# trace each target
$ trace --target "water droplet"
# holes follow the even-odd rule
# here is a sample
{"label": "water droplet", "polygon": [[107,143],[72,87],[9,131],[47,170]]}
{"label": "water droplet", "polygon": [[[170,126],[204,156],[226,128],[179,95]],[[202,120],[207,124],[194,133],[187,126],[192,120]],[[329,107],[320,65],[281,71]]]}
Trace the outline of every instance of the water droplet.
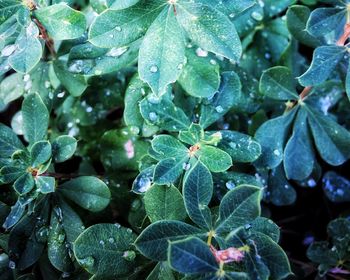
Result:
{"label": "water droplet", "polygon": [[67,236],[63,233],[60,233],[57,238],[57,240],[59,243],[63,243],[66,237]]}
{"label": "water droplet", "polygon": [[113,48],[109,50],[106,54],[106,56],[114,57],[118,57],[125,53],[128,49],[130,47],[125,46],[123,47],[117,48]]}
{"label": "water droplet", "polygon": [[263,19],[263,15],[259,12],[257,11],[253,11],[255,12],[252,12],[251,16],[254,20],[259,21],[261,21]]}
{"label": "water droplet", "polygon": [[16,263],[13,261],[9,261],[9,268],[13,270],[16,268]]}
{"label": "water droplet", "polygon": [[61,275],[62,278],[67,278],[71,276],[71,273],[67,272],[63,272]]}
{"label": "water droplet", "polygon": [[230,19],[231,18],[234,18],[236,16],[234,15],[236,14],[233,13],[229,14]]}
{"label": "water droplet", "polygon": [[105,242],[102,240],[100,240],[99,243],[101,246],[104,246]]}
{"label": "water droplet", "polygon": [[251,229],[252,225],[251,224],[247,224],[243,227],[247,230]]}
{"label": "water droplet", "polygon": [[58,93],[57,96],[59,98],[63,98],[65,94],[64,90],[63,92]]}
{"label": "water droplet", "polygon": [[136,190],[137,191],[140,193],[143,193],[147,191],[151,186],[151,182],[150,178],[149,178],[145,176],[142,176],[137,180],[136,187],[137,185]]}
{"label": "water droplet", "polygon": [[109,243],[114,243],[115,242],[114,238],[111,237],[108,239]]}
{"label": "water droplet", "polygon": [[26,82],[28,82],[30,78],[30,75],[29,74],[25,74],[23,77],[23,81]]}
{"label": "water droplet", "polygon": [[119,229],[120,227],[121,229],[121,225],[118,223],[113,224]]}
{"label": "water droplet", "polygon": [[86,109],[86,113],[87,112],[89,113],[93,111],[93,108],[90,106],[89,105]]}
{"label": "water droplet", "polygon": [[225,183],[227,184],[225,184],[227,189],[231,190],[236,186],[235,183],[230,180]]}
{"label": "water droplet", "polygon": [[83,259],[80,259],[79,261],[82,267],[87,268],[92,268],[94,265],[95,261],[93,257],[91,256],[87,257]]}
{"label": "water droplet", "polygon": [[156,122],[158,118],[157,114],[154,112],[150,112],[149,115],[149,120],[152,122]]}
{"label": "water droplet", "polygon": [[49,81],[45,81],[44,86],[45,84],[45,88],[50,88],[51,84]]}
{"label": "water droplet", "polygon": [[280,156],[280,151],[277,149],[276,149],[273,151],[274,155],[279,156]]}
{"label": "water droplet", "polygon": [[200,48],[197,48],[196,51],[197,56],[200,57],[207,57],[208,55],[208,51],[206,51]]}
{"label": "water droplet", "polygon": [[153,94],[152,94],[148,96],[147,99],[150,103],[155,104],[159,104],[161,100],[159,97]]}
{"label": "water droplet", "polygon": [[183,169],[187,171],[188,170],[190,169],[191,165],[190,163],[183,163]]}
{"label": "water droplet", "polygon": [[126,251],[123,254],[123,258],[128,261],[133,261],[135,259],[136,255],[136,253],[134,251],[130,250]]}
{"label": "water droplet", "polygon": [[152,73],[156,73],[158,71],[158,67],[156,65],[152,65],[150,68],[150,70]]}
{"label": "water droplet", "polygon": [[6,57],[11,55],[16,49],[16,45],[12,44],[14,45],[7,45],[6,48],[5,46],[1,52],[1,56],[2,56]]}
{"label": "water droplet", "polygon": [[38,242],[43,243],[45,243],[47,240],[49,234],[49,230],[48,227],[44,226],[42,227],[38,230],[36,231],[36,235],[35,235]]}
{"label": "water droplet", "polygon": [[316,182],[312,177],[311,180],[310,178],[307,182],[307,185],[310,187],[315,187],[317,183]]}
{"label": "water droplet", "polygon": [[221,113],[224,111],[223,107],[219,105],[220,106],[216,106],[215,108],[216,112]]}
{"label": "water droplet", "polygon": [[115,29],[116,31],[121,32],[122,30],[123,29],[119,26],[116,26]]}
{"label": "water droplet", "polygon": [[177,67],[178,70],[182,70],[184,65],[182,64],[184,63],[180,63]]}
{"label": "water droplet", "polygon": [[110,38],[114,38],[114,35],[112,34],[109,35]]}

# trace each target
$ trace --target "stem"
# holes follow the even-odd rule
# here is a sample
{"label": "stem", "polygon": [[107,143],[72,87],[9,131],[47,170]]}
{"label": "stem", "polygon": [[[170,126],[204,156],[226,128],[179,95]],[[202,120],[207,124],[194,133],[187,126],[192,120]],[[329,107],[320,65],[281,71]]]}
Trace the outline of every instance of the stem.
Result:
{"label": "stem", "polygon": [[34,21],[38,27],[40,31],[41,37],[45,42],[46,45],[49,50],[51,55],[55,58],[56,57],[56,53],[54,48],[54,44],[53,40],[49,37],[45,28],[40,22],[38,19],[34,18]]}
{"label": "stem", "polygon": [[212,242],[212,239],[215,234],[215,232],[214,231],[210,231],[208,234],[207,244],[210,246]]}

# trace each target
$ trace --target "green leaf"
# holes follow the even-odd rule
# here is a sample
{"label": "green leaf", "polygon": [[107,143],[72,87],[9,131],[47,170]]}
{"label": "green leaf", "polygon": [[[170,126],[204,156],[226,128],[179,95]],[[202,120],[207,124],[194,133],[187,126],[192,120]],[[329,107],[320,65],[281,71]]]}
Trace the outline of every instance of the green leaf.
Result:
{"label": "green leaf", "polygon": [[270,98],[278,100],[296,100],[298,99],[293,82],[293,77],[291,71],[287,67],[281,66],[276,66],[264,71],[261,77],[260,82],[259,89],[261,93]]}
{"label": "green leaf", "polygon": [[198,238],[194,237],[190,237],[184,240],[174,241],[170,242],[169,247],[169,261],[171,268],[181,273],[188,274],[202,274],[211,272],[215,272],[219,270],[218,264],[213,254],[210,250],[208,245]]}
{"label": "green leaf", "polygon": [[7,216],[3,226],[6,229],[8,229],[14,226],[22,217],[25,211],[25,206],[22,205],[18,200],[11,208],[10,214]]}
{"label": "green leaf", "polygon": [[160,280],[158,279],[167,280],[175,280],[175,277],[167,262],[159,262],[148,276],[146,280]]}
{"label": "green leaf", "polygon": [[260,144],[251,137],[242,133],[234,131],[224,130],[220,132],[222,136],[222,140],[219,142],[218,147],[228,153],[231,157],[234,162],[252,162],[256,160],[261,154],[261,148]]}
{"label": "green leaf", "polygon": [[154,185],[145,193],[144,200],[146,212],[152,223],[161,220],[184,220],[187,216],[182,196],[178,189],[172,185],[170,186],[166,186]]}
{"label": "green leaf", "polygon": [[87,83],[83,75],[75,74],[70,73],[67,68],[66,64],[62,61],[58,60],[55,60],[53,64],[55,72],[55,73],[62,84],[69,92],[71,95],[76,97],[82,95],[82,94],[85,90],[87,87]]}
{"label": "green leaf", "polygon": [[225,15],[216,10],[215,10],[208,6],[198,3],[194,3],[183,1],[179,1],[176,3],[177,19],[187,33],[191,40],[203,49],[236,61],[238,61],[242,53],[242,49],[239,37],[234,26]]}
{"label": "green leaf", "polygon": [[39,30],[35,23],[31,22],[28,27],[25,28],[18,37],[16,41],[17,48],[13,54],[9,57],[9,63],[14,70],[21,73],[27,73],[31,71],[39,62],[41,58],[42,54],[42,46],[38,38],[39,36]]}
{"label": "green leaf", "polygon": [[[314,155],[313,147],[309,130],[307,119],[308,112],[302,107],[298,112],[294,124],[293,133],[291,137],[288,141],[285,148],[284,153],[284,160],[283,158],[285,172],[287,179],[302,180],[308,177],[311,173],[313,169],[315,160]],[[303,168],[300,168],[300,163],[303,163]]]}
{"label": "green leaf", "polygon": [[296,0],[280,0],[277,2],[273,0],[265,0],[264,3],[264,12],[267,16],[272,17],[279,14],[280,13],[284,10],[290,5],[296,2]]}
{"label": "green leaf", "polygon": [[33,177],[30,173],[26,173],[21,176],[14,182],[13,187],[15,190],[19,195],[23,195],[29,193],[34,187],[34,181]]}
{"label": "green leaf", "polygon": [[202,232],[197,228],[182,222],[178,221],[159,221],[154,223],[153,223],[144,230],[142,232],[135,241],[135,245],[138,250],[145,256],[150,259],[158,261],[163,261],[167,260],[167,254],[168,242],[171,241],[180,240],[192,235],[196,235]]}
{"label": "green leaf", "polygon": [[105,48],[120,47],[127,45],[132,42],[135,41],[144,35],[151,24],[166,5],[168,3],[157,0],[143,0],[134,5],[126,9],[118,10],[107,9],[94,19],[90,27],[89,34],[89,41],[94,45]]}
{"label": "green leaf", "polygon": [[14,74],[8,76],[1,81],[0,86],[0,98],[4,104],[8,104],[12,101],[17,99],[21,96],[22,96],[24,92],[24,88],[23,75],[19,73],[12,73]]}
{"label": "green leaf", "polygon": [[271,220],[267,218],[263,217],[257,217],[251,224],[251,229],[249,230],[256,232],[264,234],[270,238],[275,242],[277,243],[279,242],[280,234],[280,229],[278,225],[277,225]]}
{"label": "green leaf", "polygon": [[235,103],[235,101],[241,93],[242,86],[240,80],[238,76],[235,72],[231,71],[229,72],[223,72],[221,75],[221,83],[220,87],[218,91],[210,101],[210,102],[202,104],[201,109],[200,121],[199,122],[204,129],[218,120],[222,117],[232,108]]}
{"label": "green leaf", "polygon": [[3,166],[0,171],[1,177],[1,182],[6,184],[10,183],[14,181],[19,177],[25,173],[25,169],[23,167],[9,166]]}
{"label": "green leaf", "polygon": [[48,141],[38,141],[33,144],[30,150],[30,154],[32,163],[32,167],[38,167],[46,162],[50,159],[52,154],[51,145]]}
{"label": "green leaf", "polygon": [[311,12],[309,19],[307,22],[306,30],[311,34],[317,37],[323,36],[335,30],[339,26],[343,26],[345,22],[346,18],[346,12],[347,12],[345,8],[339,7],[341,8],[318,8]]}
{"label": "green leaf", "polygon": [[[74,270],[74,266],[73,261],[71,257],[73,243],[78,236],[83,230],[84,226],[79,216],[73,210],[69,205],[60,199],[58,208],[54,208],[51,214],[50,229],[48,239],[48,257],[52,265],[57,269],[64,272],[71,272]],[[60,213],[63,216],[58,216],[56,212]],[[55,209],[60,209],[56,211]]]}
{"label": "green leaf", "polygon": [[0,123],[0,152],[1,158],[9,158],[15,151],[24,149],[24,147],[22,143],[17,136],[13,131],[13,130],[6,126]]}
{"label": "green leaf", "polygon": [[2,24],[9,18],[13,15],[22,7],[22,3],[18,0],[5,0],[0,3],[0,24]]}
{"label": "green leaf", "polygon": [[133,261],[133,256],[135,256],[132,245],[136,236],[131,230],[114,224],[97,224],[90,227],[81,234],[74,242],[74,254],[79,264],[90,273],[98,277],[106,279],[124,275],[130,272],[135,265]]}
{"label": "green leaf", "polygon": [[211,230],[211,213],[208,205],[211,200],[213,193],[213,182],[211,174],[207,167],[198,160],[195,164],[186,174],[183,181],[183,193],[186,210],[191,220],[199,226]]}
{"label": "green leaf", "polygon": [[316,38],[308,33],[306,29],[307,20],[308,20],[310,14],[310,10],[308,7],[300,5],[296,5],[289,7],[289,8],[286,14],[287,18],[287,26],[290,32],[293,36],[296,39],[300,42],[309,46],[313,47],[318,46],[321,42]]}
{"label": "green leaf", "polygon": [[225,171],[231,167],[232,165],[232,160],[229,154],[218,148],[212,146],[206,145],[200,145],[200,148],[196,153],[200,160],[210,171],[215,172],[221,172]]}
{"label": "green leaf", "polygon": [[220,204],[220,211],[219,218],[217,222],[216,233],[222,233],[229,232],[233,229],[246,224],[253,220],[260,215],[261,210],[260,206],[260,202],[262,194],[262,189],[258,187],[246,185],[241,185],[228,192],[223,198]]}
{"label": "green leaf", "polygon": [[26,96],[22,104],[23,127],[24,135],[30,144],[33,144],[38,141],[45,139],[47,133],[49,118],[49,113],[47,109],[40,96],[36,93]]}
{"label": "green leaf", "polygon": [[177,131],[187,129],[190,125],[190,121],[186,115],[181,108],[175,106],[170,100],[164,98],[158,99],[150,96],[140,102],[140,108],[141,114],[146,121],[152,125],[156,125],[165,130],[170,131]]}
{"label": "green leaf", "polygon": [[204,138],[204,132],[203,128],[199,125],[195,123],[192,123],[189,128],[188,130],[184,130],[179,132],[179,136],[178,137],[181,142],[191,145],[194,145],[200,142],[200,140]]}
{"label": "green leaf", "polygon": [[62,193],[65,196],[70,199],[83,208],[93,212],[97,212],[103,210],[109,204],[111,195],[109,190],[105,183],[99,179],[91,176],[81,176],[81,177],[73,179],[59,186],[58,191]]}
{"label": "green leaf", "polygon": [[163,10],[150,27],[147,32],[140,47],[138,67],[140,78],[148,83],[152,90],[157,95],[164,95],[169,84],[173,83],[178,79],[185,62],[185,39],[181,28],[176,20],[172,6],[167,7],[169,8]]}
{"label": "green leaf", "polygon": [[55,40],[67,40],[77,38],[81,36],[85,32],[86,26],[86,20],[84,14],[71,8],[65,3],[59,3],[47,7],[41,8],[35,11],[35,16],[45,28],[51,37]]}
{"label": "green leaf", "polygon": [[77,147],[77,140],[71,136],[63,135],[58,137],[52,142],[52,149],[53,159],[57,162],[62,162],[67,160],[73,156],[75,151]]}
{"label": "green leaf", "polygon": [[289,133],[289,130],[292,123],[297,110],[296,108],[295,108],[288,112],[284,115],[267,121],[260,126],[255,135],[255,139],[260,143],[262,150],[262,154],[256,162],[260,166],[265,166],[272,169],[280,164],[283,159],[283,150],[286,139]]}
{"label": "green leaf", "polygon": [[347,48],[342,46],[336,46],[322,46],[315,49],[313,56],[312,62],[308,70],[302,75],[298,79],[301,85],[306,86],[313,86],[321,83],[328,79],[330,75],[331,75],[338,64],[344,57],[347,51]]}
{"label": "green leaf", "polygon": [[176,138],[169,135],[158,135],[153,138],[151,143],[153,150],[157,153],[160,158],[168,158],[172,157],[177,158],[181,158],[188,157],[189,155],[189,151],[186,146],[185,146],[179,141]]}
{"label": "green leaf", "polygon": [[253,239],[257,249],[257,251],[262,260],[267,266],[270,272],[271,279],[283,279],[292,274],[290,266],[287,255],[284,252],[282,248],[269,237],[264,234],[255,233],[250,237]]}
{"label": "green leaf", "polygon": [[179,78],[179,82],[183,89],[190,95],[196,97],[211,97],[218,91],[220,83],[219,65],[213,60],[208,57],[203,57],[196,55],[194,49],[187,49],[186,54],[187,62],[184,67]]}
{"label": "green leaf", "polygon": [[182,158],[169,158],[159,161],[154,170],[154,182],[157,184],[169,184],[173,183],[179,178],[182,173],[187,167],[187,165],[188,157],[184,157]]}
{"label": "green leaf", "polygon": [[54,177],[42,176],[37,176],[35,179],[36,188],[42,193],[45,194],[51,193],[55,191],[55,179]]}
{"label": "green leaf", "polygon": [[350,134],[348,130],[334,121],[332,119],[313,109],[308,106],[309,123],[312,132],[316,147],[323,160],[332,165],[340,165],[346,161],[350,156],[350,148],[349,144],[350,138]]}

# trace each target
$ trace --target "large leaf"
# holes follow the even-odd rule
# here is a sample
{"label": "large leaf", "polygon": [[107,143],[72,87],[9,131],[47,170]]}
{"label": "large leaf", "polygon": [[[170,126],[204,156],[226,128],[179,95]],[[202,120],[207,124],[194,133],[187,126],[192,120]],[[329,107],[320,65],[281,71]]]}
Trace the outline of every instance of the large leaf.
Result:
{"label": "large leaf", "polygon": [[202,274],[219,271],[219,266],[213,254],[210,250],[208,245],[198,238],[194,237],[189,237],[189,238],[182,240],[170,242],[169,247],[169,262],[171,267],[175,270],[182,273],[187,274]]}
{"label": "large leaf", "polygon": [[183,89],[190,95],[197,97],[211,97],[218,91],[220,83],[219,67],[217,63],[213,60],[208,57],[196,55],[193,49],[187,49],[186,54],[187,62],[179,78],[179,82]]}
{"label": "large leaf", "polygon": [[81,36],[85,32],[86,24],[86,20],[84,14],[71,8],[65,3],[59,3],[47,7],[41,8],[35,11],[35,15],[48,32],[51,37],[56,40],[64,40],[73,39]]}
{"label": "large leaf", "polygon": [[177,19],[187,33],[191,40],[205,50],[210,51],[238,62],[242,52],[242,47],[238,35],[234,26],[225,15],[210,7],[202,4],[185,1],[178,1],[176,6],[177,14]]}
{"label": "large leaf", "polygon": [[78,263],[90,273],[102,278],[112,278],[118,276],[122,276],[130,272],[134,266],[133,259],[136,253],[132,251],[132,245],[136,236],[131,230],[114,224],[98,224],[90,227],[81,234],[74,242],[74,253]]}
{"label": "large leaf", "polygon": [[23,29],[16,42],[17,47],[15,52],[9,57],[9,63],[12,67],[14,69],[18,72],[23,73],[27,73],[31,71],[39,62],[41,58],[42,54],[42,46],[38,38],[39,36],[39,30],[37,26],[32,22],[24,29]]}
{"label": "large leaf", "polygon": [[294,100],[298,99],[298,95],[296,94],[295,89],[293,82],[293,77],[291,71],[287,67],[281,66],[275,66],[263,72],[262,76],[261,76],[259,88],[261,93],[270,98],[278,100]]}
{"label": "large leaf", "polygon": [[81,176],[81,177],[73,179],[59,186],[58,190],[65,196],[73,201],[80,206],[88,210],[95,212],[103,210],[109,204],[111,195],[109,190],[105,183],[99,179],[95,177],[89,176]]}
{"label": "large leaf", "polygon": [[178,189],[172,185],[170,186],[166,186],[154,185],[145,193],[144,200],[146,212],[151,221],[154,222],[160,220],[184,220],[187,216],[182,196]]}
{"label": "large leaf", "polygon": [[198,160],[195,164],[186,174],[183,181],[183,193],[186,210],[193,222],[194,222],[201,227],[211,230],[211,214],[210,210],[208,206],[213,194],[213,182],[211,174],[207,167]]}
{"label": "large leaf", "polygon": [[159,261],[163,261],[167,260],[167,254],[168,242],[183,239],[189,236],[196,235],[201,233],[205,236],[205,233],[203,233],[197,228],[179,221],[159,221],[154,223],[153,223],[144,230],[142,232],[136,240],[135,243],[136,248],[145,256],[150,259]]}
{"label": "large leaf", "polygon": [[164,9],[150,27],[147,32],[140,47],[138,67],[140,78],[148,83],[155,94],[160,95],[165,93],[168,85],[175,82],[178,78],[181,72],[185,62],[185,39],[181,28],[177,22],[174,13],[173,9],[170,5],[167,9]]}
{"label": "large leaf", "polygon": [[24,135],[30,144],[45,139],[47,133],[49,118],[49,113],[47,109],[40,96],[36,93],[27,95],[22,104],[23,127]]}
{"label": "large leaf", "polygon": [[322,46],[315,49],[313,57],[312,62],[308,70],[302,75],[298,79],[301,85],[306,86],[313,86],[321,83],[325,81],[333,72],[333,71],[338,64],[344,57],[347,51],[347,47],[337,46]]}
{"label": "large leaf", "polygon": [[89,41],[96,46],[107,48],[120,47],[127,45],[143,36],[149,27],[156,18],[157,16],[167,4],[165,1],[153,0],[143,0],[134,5],[126,9],[116,10],[108,9],[95,18],[95,19],[91,25],[89,32]]}
{"label": "large leaf", "polygon": [[229,232],[233,229],[246,224],[253,220],[260,215],[260,202],[262,194],[262,189],[258,187],[246,185],[241,185],[227,193],[223,198],[220,204],[219,214],[219,218],[217,222],[216,232],[221,233]]}

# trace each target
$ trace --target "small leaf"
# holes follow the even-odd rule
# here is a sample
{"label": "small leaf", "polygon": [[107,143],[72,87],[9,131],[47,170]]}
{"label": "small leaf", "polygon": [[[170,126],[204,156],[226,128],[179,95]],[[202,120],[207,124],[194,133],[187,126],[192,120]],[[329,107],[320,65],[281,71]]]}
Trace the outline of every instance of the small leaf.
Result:
{"label": "small leaf", "polygon": [[174,14],[173,7],[169,5],[168,9],[164,9],[151,25],[146,34],[140,47],[138,69],[140,78],[149,84],[153,92],[157,95],[163,95],[166,91],[168,85],[175,82],[178,78],[181,72],[185,62],[185,39],[181,28],[177,22]]}
{"label": "small leaf", "polygon": [[350,156],[350,145],[348,144],[350,140],[350,135],[349,131],[340,125],[330,118],[315,110],[308,106],[307,105],[309,118],[308,118],[311,129],[315,143],[317,149],[322,158],[328,163],[334,165],[340,165],[346,161]]}
{"label": "small leaf", "polygon": [[297,100],[298,96],[296,93],[295,88],[293,84],[293,77],[291,71],[287,67],[281,66],[276,66],[264,71],[261,77],[260,82],[259,89],[261,93],[270,98],[278,100]]}
{"label": "small leaf", "polygon": [[54,177],[42,176],[37,176],[35,179],[35,183],[38,190],[39,191],[44,194],[46,194],[51,193],[55,191],[55,179]]}
{"label": "small leaf", "polygon": [[52,142],[52,152],[55,162],[62,162],[67,160],[72,157],[76,149],[77,145],[77,140],[71,136],[63,135],[58,137]]}
{"label": "small leaf", "polygon": [[197,144],[200,140],[204,138],[204,132],[203,128],[199,125],[194,123],[192,123],[189,128],[188,130],[184,130],[179,132],[179,136],[178,137],[181,142],[191,145],[193,145]]}
{"label": "small leaf", "polygon": [[[302,180],[308,177],[311,173],[313,169],[314,165],[315,157],[307,120],[307,111],[302,107],[298,112],[294,124],[293,133],[291,137],[288,141],[285,148],[284,153],[284,158],[283,160],[287,179]],[[303,163],[303,168],[300,168],[300,163]]]}
{"label": "small leaf", "polygon": [[148,216],[152,223],[161,220],[184,220],[187,216],[182,196],[178,189],[172,185],[168,187],[169,186],[165,186],[155,185],[148,191],[147,191],[144,197],[145,208]]}
{"label": "small leaf", "polygon": [[188,274],[203,274],[211,272],[215,272],[219,270],[218,264],[213,254],[210,250],[208,245],[198,238],[194,237],[190,237],[184,240],[174,241],[170,242],[169,247],[169,262],[171,267],[175,270],[181,273]]}
{"label": "small leaf", "polygon": [[219,65],[215,62],[214,64],[211,59],[207,57],[201,57],[196,55],[193,49],[186,49],[186,55],[187,61],[179,78],[179,82],[183,89],[190,95],[196,97],[211,97],[218,91],[220,83]]}
{"label": "small leaf", "polygon": [[262,150],[262,154],[256,162],[260,166],[265,166],[269,168],[273,168],[277,166],[282,162],[283,158],[283,150],[285,142],[289,133],[289,130],[292,123],[297,110],[295,108],[288,112],[284,115],[267,121],[262,124],[256,132],[255,139],[260,143]]}
{"label": "small leaf", "polygon": [[33,144],[38,141],[45,139],[47,133],[49,118],[49,113],[47,109],[40,96],[36,93],[26,96],[22,104],[23,128],[24,134],[29,143]]}
{"label": "small leaf", "polygon": [[61,3],[41,8],[35,11],[35,15],[40,22],[45,28],[48,32],[50,36],[55,40],[67,40],[76,38],[81,36],[85,32],[86,24],[86,20],[84,14],[71,8],[65,3]]}
{"label": "small leaf", "polygon": [[51,157],[51,151],[52,153],[51,144],[47,141],[38,141],[33,144],[30,150],[30,154],[32,163],[32,167],[38,167],[48,161]]}
{"label": "small leaf", "polygon": [[0,179],[1,182],[6,184],[11,183],[25,173],[25,168],[21,167],[11,166],[3,166],[0,171],[1,176]]}
{"label": "small leaf", "polygon": [[184,157],[182,158],[169,158],[159,161],[154,170],[154,182],[157,184],[162,184],[160,185],[174,183],[180,176],[183,172],[187,165],[188,157]]}
{"label": "small leaf", "polygon": [[183,158],[189,156],[189,151],[186,146],[185,146],[179,141],[175,138],[169,135],[156,135],[151,142],[153,150],[162,158],[171,158],[169,157],[178,158]]}
{"label": "small leaf", "polygon": [[338,8],[318,8],[311,12],[309,19],[307,22],[306,30],[311,34],[317,37],[323,36],[335,30],[339,26],[344,26],[346,18],[346,12],[347,12],[345,8],[340,7]]}
{"label": "small leaf", "polygon": [[24,147],[22,143],[14,132],[8,127],[0,123],[0,152],[1,158],[9,158],[15,151],[24,149]]}
{"label": "small leaf", "polygon": [[312,62],[308,70],[302,75],[298,79],[301,85],[306,86],[312,86],[317,85],[325,81],[333,72],[333,71],[338,64],[344,57],[347,51],[347,48],[342,46],[334,46],[322,46],[315,49],[313,56]]}
{"label": "small leaf", "polygon": [[197,228],[182,222],[178,221],[159,221],[154,223],[153,223],[145,229],[142,232],[135,241],[135,245],[138,250],[145,256],[150,259],[158,261],[163,261],[167,260],[167,254],[168,242],[171,241],[180,240],[192,235],[196,235],[201,233],[205,236],[205,233],[203,233]]}
{"label": "small leaf", "polygon": [[93,212],[97,212],[103,210],[109,204],[111,195],[109,190],[105,183],[99,179],[91,176],[81,176],[81,177],[73,179],[59,186],[58,191],[71,200],[83,208]]}
{"label": "small leaf", "polygon": [[200,145],[200,149],[196,152],[200,160],[210,171],[215,172],[221,172],[225,171],[231,167],[232,165],[232,160],[229,154],[218,148],[212,146],[206,145]]}
{"label": "small leaf", "polygon": [[183,180],[183,193],[186,210],[191,220],[199,226],[211,230],[211,214],[210,210],[208,206],[213,194],[213,182],[211,174],[207,167],[198,160],[193,167],[187,172]]}
{"label": "small leaf", "polygon": [[208,6],[198,3],[194,3],[183,1],[178,1],[178,5],[176,5],[177,11],[177,19],[187,33],[191,40],[203,49],[236,61],[238,61],[242,53],[242,49],[239,37],[234,26],[225,15],[216,10],[215,10]]}
{"label": "small leaf", "polygon": [[22,217],[25,211],[25,206],[22,205],[18,200],[11,208],[11,210],[4,223],[3,226],[6,229],[8,229],[14,226]]}
{"label": "small leaf", "polygon": [[260,215],[261,208],[260,207],[260,202],[262,194],[262,188],[246,185],[242,185],[228,192],[223,198],[220,204],[220,213],[219,218],[217,224],[216,232],[220,233],[229,232],[234,228],[244,225],[248,223],[253,220]]}
{"label": "small leaf", "polygon": [[222,136],[222,140],[219,142],[218,147],[228,153],[231,157],[234,162],[252,162],[256,160],[261,154],[261,148],[260,144],[251,137],[242,133],[234,131],[224,130],[220,132]]}
{"label": "small leaf", "polygon": [[13,187],[15,190],[19,195],[23,195],[31,191],[34,187],[34,181],[33,176],[29,173],[25,173],[15,181]]}
{"label": "small leaf", "polygon": [[90,227],[81,234],[74,242],[74,253],[79,264],[90,273],[98,277],[106,279],[113,278],[117,276],[122,276],[128,273],[133,269],[134,265],[132,257],[134,254],[132,245],[136,236],[131,230],[114,224],[97,224]]}

